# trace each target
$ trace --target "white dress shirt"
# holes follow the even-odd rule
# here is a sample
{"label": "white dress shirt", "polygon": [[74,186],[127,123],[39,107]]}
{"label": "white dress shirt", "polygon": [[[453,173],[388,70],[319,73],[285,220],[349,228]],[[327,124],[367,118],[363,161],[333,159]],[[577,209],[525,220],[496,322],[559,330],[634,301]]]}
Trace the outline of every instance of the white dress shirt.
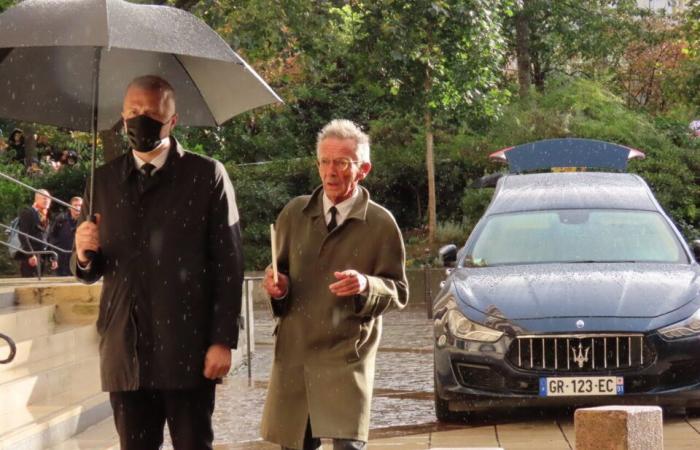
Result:
{"label": "white dress shirt", "polygon": [[336,216],[336,220],[337,226],[340,226],[346,219],[359,195],[359,188],[356,187],[351,197],[339,203],[334,205],[324,192],[323,197],[323,207],[325,222],[328,226],[331,220],[330,208],[335,206],[337,211]]}
{"label": "white dress shirt", "polygon": [[[170,150],[170,144],[168,139],[167,141],[168,143],[165,149],[157,156],[149,162],[155,167],[151,172],[151,176],[153,174],[162,168],[167,160],[168,155]],[[135,164],[137,169],[143,173],[142,167],[147,163],[137,156],[136,152],[132,150],[132,154],[134,158]]]}

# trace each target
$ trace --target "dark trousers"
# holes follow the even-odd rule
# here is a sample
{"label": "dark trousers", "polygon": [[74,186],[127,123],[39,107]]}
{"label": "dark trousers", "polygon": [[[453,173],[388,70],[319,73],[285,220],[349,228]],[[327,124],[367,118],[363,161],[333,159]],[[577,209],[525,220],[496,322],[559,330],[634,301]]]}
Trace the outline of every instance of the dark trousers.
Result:
{"label": "dark trousers", "polygon": [[[366,443],[363,441],[344,439],[333,439],[333,450],[366,450]],[[321,448],[321,438],[314,438],[311,429],[310,419],[307,419],[307,425],[304,438],[303,449],[298,450],[316,450]],[[282,450],[293,450],[286,447],[282,447]]]}
{"label": "dark trousers", "polygon": [[[20,275],[24,278],[31,278],[36,277],[38,276],[37,267],[33,267],[29,265],[29,263],[25,260],[24,260],[20,262]],[[42,271],[42,275],[44,275],[43,269]]]}
{"label": "dark trousers", "polygon": [[175,450],[212,450],[213,433],[211,419],[214,409],[215,387],[213,383],[195,389],[175,390],[147,390],[111,392],[110,397],[116,427],[119,437],[121,450],[158,450],[162,444],[164,427],[166,421]]}

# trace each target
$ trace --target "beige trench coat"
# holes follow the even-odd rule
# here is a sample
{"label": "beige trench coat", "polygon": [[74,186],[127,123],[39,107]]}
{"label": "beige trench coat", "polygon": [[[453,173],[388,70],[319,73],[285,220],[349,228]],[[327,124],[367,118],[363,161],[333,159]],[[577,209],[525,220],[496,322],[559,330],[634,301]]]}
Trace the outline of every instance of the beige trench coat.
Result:
{"label": "beige trench coat", "polygon": [[[295,198],[286,205],[276,221],[279,269],[290,276],[290,288],[286,299],[271,301],[278,320],[273,366],[260,430],[264,439],[291,448],[301,449],[308,416],[315,437],[339,438],[367,441],[368,435],[376,356],[382,330],[382,315],[392,308],[401,309],[407,304],[408,287],[404,269],[405,251],[400,231],[391,213],[369,199],[369,193],[363,187],[347,219],[331,233],[327,231],[322,208],[322,188],[318,188],[310,195]],[[335,279],[333,272],[354,269],[367,276],[369,289],[363,308],[356,297],[337,297],[327,288]]]}

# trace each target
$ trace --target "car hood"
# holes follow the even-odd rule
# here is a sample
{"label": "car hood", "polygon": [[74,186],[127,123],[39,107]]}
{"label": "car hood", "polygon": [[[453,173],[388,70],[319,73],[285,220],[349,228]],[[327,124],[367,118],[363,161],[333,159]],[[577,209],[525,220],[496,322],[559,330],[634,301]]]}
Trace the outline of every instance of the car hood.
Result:
{"label": "car hood", "polygon": [[696,265],[664,264],[597,264],[547,264],[455,269],[453,273],[454,292],[461,304],[474,308],[485,314],[498,316],[513,320],[569,317],[657,317],[676,310],[700,296],[700,268]]}

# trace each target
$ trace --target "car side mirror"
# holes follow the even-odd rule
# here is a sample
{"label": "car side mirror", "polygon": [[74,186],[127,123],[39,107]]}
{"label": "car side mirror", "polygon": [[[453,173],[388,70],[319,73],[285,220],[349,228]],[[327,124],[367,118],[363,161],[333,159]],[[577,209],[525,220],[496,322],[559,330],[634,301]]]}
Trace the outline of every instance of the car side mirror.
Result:
{"label": "car side mirror", "polygon": [[449,268],[454,267],[457,260],[457,246],[453,244],[449,244],[444,246],[439,249],[439,256],[444,268],[445,267]]}
{"label": "car side mirror", "polygon": [[696,240],[692,241],[690,246],[694,254],[695,258],[698,263],[700,263],[700,240]]}

